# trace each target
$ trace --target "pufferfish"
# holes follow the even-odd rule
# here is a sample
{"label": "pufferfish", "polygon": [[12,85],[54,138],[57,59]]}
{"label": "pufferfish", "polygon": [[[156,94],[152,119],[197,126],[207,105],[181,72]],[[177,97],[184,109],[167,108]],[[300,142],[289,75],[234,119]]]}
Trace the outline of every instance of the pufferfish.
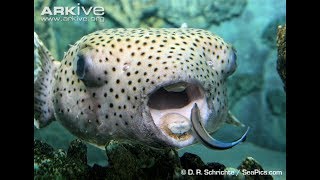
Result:
{"label": "pufferfish", "polygon": [[192,144],[198,141],[213,149],[225,149],[230,148],[245,140],[249,129],[237,140],[232,142],[222,142],[211,137],[208,132],[215,132],[224,122],[243,125],[229,113],[227,105],[226,80],[236,69],[236,53],[233,47],[218,36],[206,30],[189,28],[157,28],[138,29],[124,28],[100,30],[84,36],[73,45],[65,54],[62,61],[56,61],[35,33],[34,42],[38,52],[41,66],[41,70],[34,83],[34,123],[37,128],[44,127],[54,120],[58,121],[74,135],[90,143],[103,148],[110,139],[129,139],[138,141],[151,146],[181,148]]}

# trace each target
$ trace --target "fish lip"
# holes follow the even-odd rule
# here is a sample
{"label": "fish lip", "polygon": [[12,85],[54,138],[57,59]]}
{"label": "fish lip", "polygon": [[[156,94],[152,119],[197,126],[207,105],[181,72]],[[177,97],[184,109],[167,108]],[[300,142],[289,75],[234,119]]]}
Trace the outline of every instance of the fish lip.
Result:
{"label": "fish lip", "polygon": [[[191,79],[187,80],[175,80],[167,81],[157,85],[148,92],[147,95],[146,102],[148,103],[146,104],[149,108],[150,106],[149,102],[153,95],[162,88],[167,87],[171,85],[177,84],[180,83],[184,83],[185,85],[185,86],[189,87],[191,86],[199,91],[198,93],[199,93],[197,97],[193,97],[196,98],[206,98],[206,92],[202,84],[199,80],[195,79]],[[187,92],[189,97],[189,95],[191,96],[192,94],[188,94],[191,92]],[[189,101],[188,105],[190,103]]]}
{"label": "fish lip", "polygon": [[[190,115],[192,106],[195,101],[199,102],[200,100],[205,105],[206,109],[204,114],[209,114],[209,106],[207,100],[207,92],[202,84],[199,80],[195,79],[189,79],[187,80],[172,80],[161,83],[156,86],[147,93],[145,108],[157,130],[161,134],[161,139],[172,146],[178,147],[182,147],[193,144],[195,140],[191,125]],[[158,91],[163,88],[172,85],[173,85],[179,83],[185,83],[187,87],[185,90],[190,86],[198,92],[198,96],[194,97],[195,98],[186,104],[182,107],[173,108],[165,109],[155,109],[151,107],[149,102],[153,95]],[[190,123],[190,129],[183,132],[179,134],[175,134],[171,132],[168,127],[162,126],[161,118],[155,116],[154,110],[157,111],[170,111],[174,113],[175,110],[180,111],[178,110],[184,109],[182,115],[187,118]],[[171,112],[166,112],[162,115],[164,116]],[[206,121],[208,116],[202,118]],[[187,92],[187,96],[191,94],[190,92]]]}
{"label": "fish lip", "polygon": [[201,82],[199,80],[195,79],[183,80],[179,79],[177,80],[172,80],[163,82],[159,84],[158,84],[149,90],[147,94],[148,98],[155,92],[161,88],[165,86],[167,86],[179,83],[184,83],[191,84],[201,87],[204,91],[204,87],[203,87]]}

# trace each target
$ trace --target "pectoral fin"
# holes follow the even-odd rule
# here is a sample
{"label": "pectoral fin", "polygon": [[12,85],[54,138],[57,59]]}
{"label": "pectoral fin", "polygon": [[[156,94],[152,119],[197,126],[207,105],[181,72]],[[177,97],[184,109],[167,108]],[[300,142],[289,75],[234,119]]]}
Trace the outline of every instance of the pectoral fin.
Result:
{"label": "pectoral fin", "polygon": [[226,118],[226,123],[236,126],[241,127],[245,127],[245,125],[238,120],[229,110]]}

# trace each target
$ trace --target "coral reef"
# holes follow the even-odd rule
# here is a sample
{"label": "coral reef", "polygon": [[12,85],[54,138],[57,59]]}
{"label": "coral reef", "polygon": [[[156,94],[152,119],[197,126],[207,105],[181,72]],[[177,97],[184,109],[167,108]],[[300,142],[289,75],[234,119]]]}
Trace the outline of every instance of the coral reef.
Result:
{"label": "coral reef", "polygon": [[194,154],[190,153],[184,153],[184,154],[181,158],[181,164],[184,169],[192,169],[194,170],[202,167],[205,166],[205,163],[202,161],[200,157]]}
{"label": "coral reef", "polygon": [[[283,91],[283,84],[276,69],[277,52],[276,43],[276,35],[278,23],[285,21],[285,1],[280,1],[272,0],[270,1],[249,1],[241,16],[220,24],[219,26],[211,25],[210,30],[220,35],[234,45],[237,51],[237,62],[238,66],[236,71],[228,80],[228,90],[229,106],[232,113],[244,124],[252,128],[248,136],[247,141],[268,149],[285,152],[286,148],[286,129],[285,94]],[[230,131],[225,132],[222,136],[237,135],[230,127]]]}
{"label": "coral reef", "polygon": [[[53,56],[58,60],[62,59],[65,51],[69,49],[69,45],[75,43],[75,41],[82,37],[82,36],[91,32],[94,30],[109,27],[115,25],[110,22],[107,17],[104,17],[104,22],[102,26],[100,21],[75,21],[49,20],[45,19],[45,15],[42,16],[41,13],[45,7],[49,7],[51,9],[56,6],[64,6],[66,7],[77,6],[77,2],[72,1],[56,0],[35,0],[34,5],[34,31],[37,32],[40,38],[44,43],[50,51]],[[64,17],[57,15],[55,17],[59,18]],[[90,19],[93,15],[89,15],[88,18]],[[86,3],[81,1],[80,3]],[[67,17],[72,17],[70,16],[64,16]]]}
{"label": "coral reef", "polygon": [[155,177],[158,179],[169,179],[178,178],[180,174],[181,167],[178,154],[175,150],[168,148],[163,149],[159,149],[144,145],[137,142],[128,141],[124,140],[111,140],[106,146],[106,152],[110,166],[108,167],[107,174],[107,179],[126,179],[126,177],[130,177],[134,179],[148,179],[151,177]]}
{"label": "coral reef", "polygon": [[211,1],[209,0],[197,0],[199,1],[189,0],[182,1],[178,0],[162,0],[157,2],[158,3],[159,11],[158,15],[163,18],[168,22],[174,25],[174,26],[179,27],[183,23],[187,23],[189,27],[208,28],[212,23],[219,24],[224,21],[229,20],[240,15],[243,11],[247,4],[247,0],[228,0],[230,1],[220,0]]}
{"label": "coral reef", "polygon": [[[218,24],[224,21],[229,20],[241,14],[247,3],[247,0],[235,0],[225,1],[221,0],[213,1],[205,0],[195,1],[189,0],[181,2],[177,0],[172,1],[154,0],[111,0],[107,1],[101,0],[89,1],[75,0],[71,1],[55,0],[36,0],[34,4],[34,23],[35,31],[38,32],[40,37],[51,51],[54,57],[61,59],[65,50],[68,49],[67,45],[73,43],[83,35],[98,29],[118,27],[159,27],[157,28],[171,26],[180,27],[182,23],[187,23],[189,27],[205,28],[213,23]],[[45,16],[40,15],[44,7],[48,7],[52,10],[52,7],[57,5],[62,6],[76,6],[79,2],[81,6],[88,7],[100,6],[104,8],[105,12],[103,16],[103,22],[99,21],[88,21],[84,23],[81,21],[69,21],[66,23],[63,21],[48,21],[41,19]],[[91,18],[90,14],[87,18]],[[73,30],[77,28],[77,32]]]}
{"label": "coral reef", "polygon": [[181,166],[178,154],[175,150],[169,149],[158,149],[133,142],[121,141],[121,142],[112,140],[106,146],[106,153],[108,156],[109,166],[104,167],[94,164],[92,167],[87,164],[87,148],[85,144],[79,140],[76,139],[70,143],[67,153],[60,149],[55,151],[50,145],[38,140],[34,140],[34,179],[56,179],[54,178],[70,179],[126,179],[127,177],[145,179],[152,177],[156,177],[159,179],[166,179],[179,178]]}
{"label": "coral reef", "polygon": [[[262,171],[264,169],[253,158],[249,157],[244,160],[237,169],[230,167],[227,168],[222,164],[216,162],[205,164],[198,155],[189,153],[185,153],[180,159],[176,150],[168,148],[159,149],[135,142],[126,140],[111,140],[105,147],[108,158],[109,165],[105,167],[95,164],[92,166],[87,165],[87,147],[81,140],[75,139],[70,144],[67,153],[61,149],[55,150],[49,145],[39,140],[34,140],[34,179],[128,179],[180,179],[213,179],[217,180],[230,179],[244,179],[244,176],[239,172],[238,176],[233,175],[213,175],[201,176],[200,174],[196,175],[197,170],[200,170],[202,175],[206,175],[206,172],[216,172],[226,170],[236,172],[243,169],[250,170],[258,169]],[[246,176],[247,179],[272,179],[272,176]],[[182,174],[185,169],[188,174]]]}
{"label": "coral reef", "polygon": [[286,18],[285,16],[281,16],[272,21],[267,25],[263,31],[262,36],[262,41],[271,48],[275,49],[277,46],[277,29],[279,24],[281,24],[285,23]]}
{"label": "coral reef", "polygon": [[156,0],[114,0],[106,1],[100,0],[96,0],[98,1],[94,1],[96,5],[102,6],[105,10],[105,15],[107,16],[117,24],[117,26],[124,27],[132,27],[130,28],[139,27],[162,27],[164,24],[164,20],[156,16],[158,9],[156,5]]}
{"label": "coral reef", "polygon": [[42,32],[37,35],[39,35],[41,40],[44,40],[45,43],[48,48],[54,56],[55,57],[59,56],[58,55],[58,46],[55,35],[55,31],[52,27],[52,23],[51,23],[48,21],[44,21],[41,19],[42,17],[40,14],[44,7],[48,7],[51,8],[56,5],[56,3],[57,1],[48,0],[45,0],[41,1],[34,1],[34,15],[35,13],[34,20],[34,27],[36,32]]}
{"label": "coral reef", "polygon": [[284,116],[283,112],[286,112],[286,104],[285,100],[286,98],[284,93],[280,91],[283,91],[279,89],[275,89],[267,92],[266,97],[266,101],[270,111],[271,111],[272,115],[279,116]]}
{"label": "coral reef", "polygon": [[[259,170],[260,171],[264,171],[264,170],[260,164],[253,158],[252,157],[248,157],[239,165],[238,169],[242,172],[243,170],[250,171],[255,171]],[[270,175],[259,175],[257,172],[256,175],[246,175],[246,180],[271,180],[274,178]]]}
{"label": "coral reef", "polygon": [[[198,176],[201,175],[205,175],[206,171],[223,171],[226,167],[222,164],[215,162],[206,164],[202,161],[200,157],[194,154],[190,153],[184,153],[182,157],[180,158],[181,164],[184,170],[187,170],[187,174],[189,170],[189,174],[191,178],[192,177],[194,179],[202,179],[206,176]],[[209,179],[221,180],[225,179],[223,175],[215,175],[210,177],[208,175]],[[197,171],[201,173],[197,174]],[[186,178],[188,177],[187,175]]]}
{"label": "coral reef", "polygon": [[247,96],[247,95],[261,90],[262,88],[263,83],[263,79],[259,76],[251,74],[238,74],[237,76],[233,76],[227,81],[228,85],[228,97],[231,97],[229,102],[229,106],[232,108],[236,102],[237,102],[243,97]]}
{"label": "coral reef", "polygon": [[224,180],[245,180],[245,176],[241,173],[239,169],[234,168],[230,167],[227,167],[225,170],[229,172],[231,172],[231,173],[224,176]]}
{"label": "coral reef", "polygon": [[286,90],[286,25],[282,26],[279,26],[278,29],[277,40],[278,52],[277,69],[278,72],[284,84],[284,90]]}
{"label": "coral reef", "polygon": [[191,27],[206,28],[212,23],[218,24],[224,21],[229,20],[241,14],[247,4],[247,0],[234,0],[226,1],[222,0],[212,1],[205,0],[195,1],[190,0],[184,1],[172,0],[174,1],[162,0],[125,0],[115,1],[117,0],[105,1],[98,0],[94,2],[97,5],[104,7],[106,16],[111,20],[115,22],[116,26],[125,27],[163,27],[167,25],[178,27],[183,23],[187,23]]}
{"label": "coral reef", "polygon": [[89,178],[90,172],[90,167],[86,163],[86,147],[84,147],[82,143],[77,140],[73,141],[70,146],[70,150],[67,154],[61,150],[55,150],[47,144],[37,140],[34,140],[34,179],[77,179],[85,179]]}

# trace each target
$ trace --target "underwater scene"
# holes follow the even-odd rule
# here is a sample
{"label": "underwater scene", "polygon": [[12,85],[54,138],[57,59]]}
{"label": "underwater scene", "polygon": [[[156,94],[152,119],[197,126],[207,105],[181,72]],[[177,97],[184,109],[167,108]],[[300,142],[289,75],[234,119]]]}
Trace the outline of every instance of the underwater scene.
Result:
{"label": "underwater scene", "polygon": [[34,179],[233,179],[242,180],[265,179],[286,179],[286,0],[86,0],[34,0]]}

